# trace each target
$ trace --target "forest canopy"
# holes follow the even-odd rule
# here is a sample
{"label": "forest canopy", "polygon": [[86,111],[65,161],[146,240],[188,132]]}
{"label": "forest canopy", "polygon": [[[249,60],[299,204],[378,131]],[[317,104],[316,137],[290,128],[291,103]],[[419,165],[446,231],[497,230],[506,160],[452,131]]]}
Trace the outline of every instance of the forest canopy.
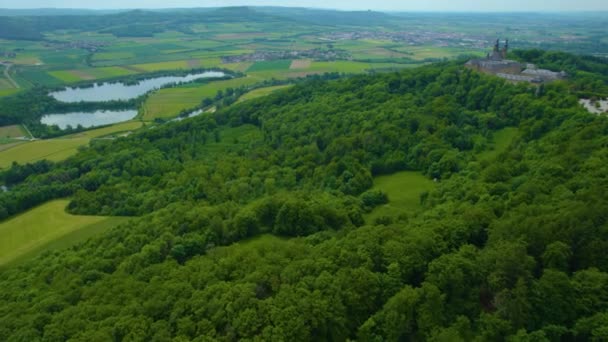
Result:
{"label": "forest canopy", "polygon": [[[608,118],[590,114],[578,103],[576,79],[543,85],[514,84],[469,70],[456,63],[442,63],[394,73],[349,77],[331,81],[314,79],[268,96],[230,106],[208,115],[160,126],[113,141],[98,141],[65,162],[15,166],[1,175],[12,191],[0,193],[0,218],[7,218],[54,198],[71,197],[68,211],[77,214],[131,216],[131,221],[73,248],[46,253],[32,261],[0,272],[0,341],[101,340],[132,341],[212,340],[229,341],[342,341],[346,340],[515,341],[608,340],[608,197]],[[365,213],[391,199],[372,189],[374,177],[405,170],[416,171],[436,181],[436,188],[420,197],[422,212],[408,211],[377,221],[366,220]],[[491,153],[499,133],[507,127],[517,133],[501,152]],[[600,61],[586,75],[605,88],[608,74]],[[562,66],[574,57],[563,55],[564,60],[538,60]]]}

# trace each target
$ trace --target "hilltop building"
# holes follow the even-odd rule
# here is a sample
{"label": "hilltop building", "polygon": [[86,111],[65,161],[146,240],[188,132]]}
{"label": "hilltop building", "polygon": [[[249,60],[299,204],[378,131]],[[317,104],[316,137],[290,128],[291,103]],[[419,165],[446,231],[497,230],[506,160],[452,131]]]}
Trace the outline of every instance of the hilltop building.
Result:
{"label": "hilltop building", "polygon": [[509,43],[506,39],[504,47],[500,48],[500,40],[497,40],[492,53],[487,53],[486,58],[474,59],[467,62],[464,66],[478,71],[495,75],[513,82],[523,82],[540,83],[552,81],[565,78],[566,76],[565,72],[555,72],[543,69],[538,69],[534,64],[523,64],[516,61],[507,59]]}

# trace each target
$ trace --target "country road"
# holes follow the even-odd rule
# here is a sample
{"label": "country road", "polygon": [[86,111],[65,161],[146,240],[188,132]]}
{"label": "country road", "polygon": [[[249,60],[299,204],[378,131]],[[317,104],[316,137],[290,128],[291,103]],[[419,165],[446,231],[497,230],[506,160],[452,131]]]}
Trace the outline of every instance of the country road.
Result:
{"label": "country road", "polygon": [[14,87],[18,89],[20,88],[20,85],[16,82],[14,81],[10,75],[10,69],[12,66],[12,64],[8,63],[5,64],[4,75],[9,82],[11,82]]}

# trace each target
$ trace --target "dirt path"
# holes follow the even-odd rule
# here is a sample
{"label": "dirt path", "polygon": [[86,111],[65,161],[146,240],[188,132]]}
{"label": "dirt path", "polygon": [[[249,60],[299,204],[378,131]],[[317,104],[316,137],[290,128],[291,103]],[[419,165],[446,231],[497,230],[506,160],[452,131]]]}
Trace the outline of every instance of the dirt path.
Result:
{"label": "dirt path", "polygon": [[27,132],[30,136],[30,140],[36,140],[36,139],[31,132],[24,123],[23,125],[22,123],[22,126]]}
{"label": "dirt path", "polygon": [[12,79],[9,72],[11,67],[12,67],[12,64],[8,63],[9,64],[4,64],[5,66],[4,71],[4,75],[7,80],[12,84],[14,88],[20,89],[20,85]]}

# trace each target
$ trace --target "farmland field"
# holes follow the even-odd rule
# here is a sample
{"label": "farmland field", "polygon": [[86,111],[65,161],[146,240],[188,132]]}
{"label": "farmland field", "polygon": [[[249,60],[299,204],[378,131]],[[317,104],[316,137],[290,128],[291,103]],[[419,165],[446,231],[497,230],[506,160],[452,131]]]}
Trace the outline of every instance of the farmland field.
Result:
{"label": "farmland field", "polygon": [[37,254],[45,249],[66,247],[83,240],[112,226],[124,222],[124,218],[116,218],[97,216],[82,216],[70,215],[65,212],[65,208],[69,202],[68,200],[55,200],[42,205],[10,219],[0,223],[0,233],[2,237],[0,241],[0,266]]}
{"label": "farmland field", "polygon": [[63,81],[67,83],[71,83],[76,82],[87,80],[92,80],[108,78],[112,78],[122,76],[127,76],[136,73],[135,71],[126,68],[118,67],[103,67],[99,68],[95,68],[71,70],[53,71],[49,72],[50,75]]}
{"label": "farmland field", "polygon": [[22,144],[0,152],[0,169],[7,168],[14,162],[22,164],[34,162],[39,160],[46,159],[53,161],[59,161],[68,158],[76,153],[78,147],[88,144],[89,138],[79,138],[77,139],[63,139],[39,140]]}
{"label": "farmland field", "polygon": [[25,130],[23,129],[21,125],[13,125],[9,126],[6,126],[0,127],[0,138],[16,138],[20,137],[29,136]]}
{"label": "farmland field", "polygon": [[218,91],[236,87],[250,85],[258,82],[260,80],[250,77],[219,81],[213,81],[206,84],[192,84],[185,86],[172,88],[162,89],[150,95],[144,105],[144,113],[143,120],[152,120],[156,118],[171,118],[177,116],[181,111],[197,107],[206,98],[212,98],[216,95]]}
{"label": "farmland field", "polygon": [[265,71],[288,70],[293,62],[290,60],[275,60],[277,61],[272,61],[256,62],[246,71],[251,72]]}
{"label": "farmland field", "polygon": [[7,168],[14,162],[22,164],[34,162],[39,160],[46,159],[53,161],[61,161],[75,154],[80,146],[87,146],[91,139],[110,135],[116,133],[130,131],[140,128],[143,124],[140,122],[127,122],[108,127],[96,129],[58,139],[38,140],[17,145],[8,149],[0,151],[0,169]]}
{"label": "farmland field", "polygon": [[391,175],[375,177],[373,189],[383,191],[388,197],[389,203],[375,208],[372,212],[366,215],[366,219],[369,223],[373,223],[377,219],[383,217],[390,217],[402,212],[407,211],[414,212],[421,209],[420,198],[421,194],[431,190],[435,187],[435,183],[427,177],[418,172],[405,171],[407,172],[399,172]]}

